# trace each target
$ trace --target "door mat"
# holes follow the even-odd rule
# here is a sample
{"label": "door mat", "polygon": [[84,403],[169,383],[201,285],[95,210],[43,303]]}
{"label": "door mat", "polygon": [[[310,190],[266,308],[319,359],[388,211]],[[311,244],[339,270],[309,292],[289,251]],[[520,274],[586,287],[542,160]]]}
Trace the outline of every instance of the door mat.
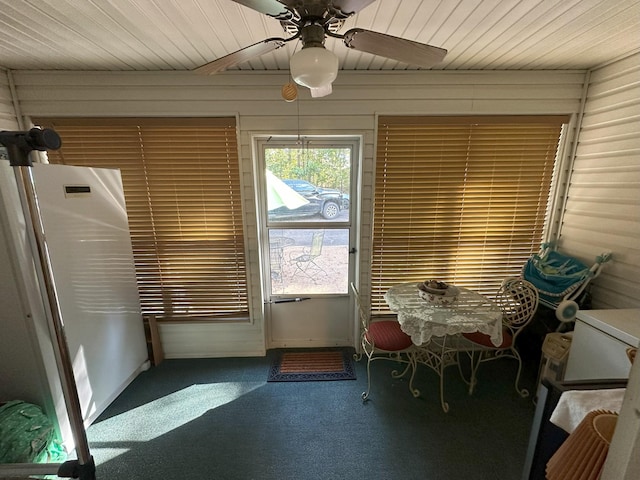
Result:
{"label": "door mat", "polygon": [[356,376],[353,361],[353,349],[346,348],[331,349],[277,350],[268,375],[268,382],[326,381],[337,380],[355,380]]}

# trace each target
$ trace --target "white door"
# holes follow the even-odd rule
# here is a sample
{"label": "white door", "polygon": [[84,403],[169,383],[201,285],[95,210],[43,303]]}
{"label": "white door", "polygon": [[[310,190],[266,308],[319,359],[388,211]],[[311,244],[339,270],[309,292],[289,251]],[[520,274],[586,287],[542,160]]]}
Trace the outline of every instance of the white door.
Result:
{"label": "white door", "polygon": [[259,208],[262,224],[263,287],[265,291],[267,348],[344,346],[353,344],[353,320],[350,310],[349,284],[354,273],[355,249],[353,181],[360,139],[305,138],[301,139],[271,138],[258,140],[259,161],[258,168],[261,191]]}

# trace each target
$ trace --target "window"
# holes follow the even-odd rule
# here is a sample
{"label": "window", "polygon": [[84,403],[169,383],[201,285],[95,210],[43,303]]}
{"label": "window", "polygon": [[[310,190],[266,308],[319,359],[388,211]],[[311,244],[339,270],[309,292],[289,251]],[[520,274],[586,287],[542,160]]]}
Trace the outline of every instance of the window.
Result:
{"label": "window", "polygon": [[350,202],[351,169],[356,145],[355,140],[322,138],[304,139],[300,146],[296,140],[271,138],[259,142],[265,171],[266,215],[266,233],[270,250],[269,255],[270,285],[267,289],[272,296],[283,295],[347,295],[349,282]]}
{"label": "window", "polygon": [[62,149],[48,153],[50,163],[120,169],[125,193],[139,290],[143,314],[155,314],[159,320],[225,320],[246,321],[248,314],[246,270],[235,118],[77,118],[47,119],[34,119],[35,124],[55,129],[62,138]]}
{"label": "window", "polygon": [[393,283],[436,279],[475,289],[484,294],[493,294],[504,277],[519,274],[525,260],[538,250],[543,236],[557,149],[565,116],[523,116],[519,117],[380,117],[378,127],[372,259],[372,309],[375,313],[388,311],[383,295]]}

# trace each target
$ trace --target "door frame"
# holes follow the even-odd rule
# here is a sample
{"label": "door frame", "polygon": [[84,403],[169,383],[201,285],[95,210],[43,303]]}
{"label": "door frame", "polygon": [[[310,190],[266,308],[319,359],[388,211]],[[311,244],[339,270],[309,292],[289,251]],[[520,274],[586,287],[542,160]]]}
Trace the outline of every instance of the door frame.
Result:
{"label": "door frame", "polygon": [[[253,165],[256,190],[256,213],[260,262],[262,300],[264,305],[265,345],[267,349],[342,346],[355,346],[355,333],[358,329],[354,325],[353,305],[349,284],[353,281],[358,270],[358,259],[357,248],[360,236],[359,225],[359,197],[360,166],[363,139],[362,135],[257,135],[253,137],[254,159]],[[293,147],[306,144],[312,148],[349,148],[351,152],[350,166],[349,215],[347,222],[339,222],[297,221],[293,224],[284,222],[268,222],[266,204],[265,158],[264,149],[272,146]],[[293,225],[295,229],[325,228],[330,229],[349,229],[349,251],[348,279],[345,292],[338,294],[313,294],[305,295],[310,300],[300,301],[290,301],[291,296],[283,295],[271,295],[269,252],[269,229],[286,229]],[[323,323],[321,312],[336,319],[341,325]],[[306,330],[295,320],[301,318],[308,322]],[[290,299],[288,303],[274,303],[274,300]],[[282,337],[283,330],[292,334],[288,337]],[[278,308],[286,304],[286,310]]]}

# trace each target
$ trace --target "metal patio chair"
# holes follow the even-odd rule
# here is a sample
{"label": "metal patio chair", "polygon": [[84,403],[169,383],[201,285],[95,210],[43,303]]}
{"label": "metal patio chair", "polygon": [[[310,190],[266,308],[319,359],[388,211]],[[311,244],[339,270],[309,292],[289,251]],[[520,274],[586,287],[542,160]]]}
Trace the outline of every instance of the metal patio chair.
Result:
{"label": "metal patio chair", "polygon": [[460,353],[466,353],[471,361],[471,373],[469,385],[469,393],[472,393],[477,381],[476,377],[478,369],[481,363],[500,358],[514,358],[519,363],[515,383],[516,391],[523,397],[529,396],[529,392],[525,389],[519,389],[519,383],[522,367],[522,361],[520,355],[515,346],[516,339],[520,332],[528,325],[535,315],[539,298],[537,289],[529,282],[521,278],[511,277],[504,280],[496,296],[495,301],[502,310],[503,336],[502,343],[497,346],[493,344],[489,336],[481,332],[463,333],[462,337],[468,342],[460,346]]}
{"label": "metal patio chair", "polygon": [[361,394],[364,403],[368,400],[371,387],[371,376],[370,369],[372,361],[383,359],[407,364],[402,373],[396,370],[392,371],[392,377],[397,378],[405,376],[411,368],[411,379],[409,383],[411,389],[413,377],[415,373],[415,358],[414,353],[415,347],[410,336],[403,332],[397,320],[388,320],[384,319],[372,321],[369,313],[364,307],[358,290],[352,282],[351,287],[356,300],[361,326],[361,341],[362,353],[353,355],[356,360],[360,360],[363,352],[367,359],[367,390]]}
{"label": "metal patio chair", "polygon": [[318,231],[313,233],[311,244],[310,248],[305,248],[302,253],[296,256],[291,256],[290,261],[295,267],[292,277],[301,274],[313,280],[315,275],[319,273],[327,274],[327,272],[319,265],[314,261],[322,254],[324,231]]}

